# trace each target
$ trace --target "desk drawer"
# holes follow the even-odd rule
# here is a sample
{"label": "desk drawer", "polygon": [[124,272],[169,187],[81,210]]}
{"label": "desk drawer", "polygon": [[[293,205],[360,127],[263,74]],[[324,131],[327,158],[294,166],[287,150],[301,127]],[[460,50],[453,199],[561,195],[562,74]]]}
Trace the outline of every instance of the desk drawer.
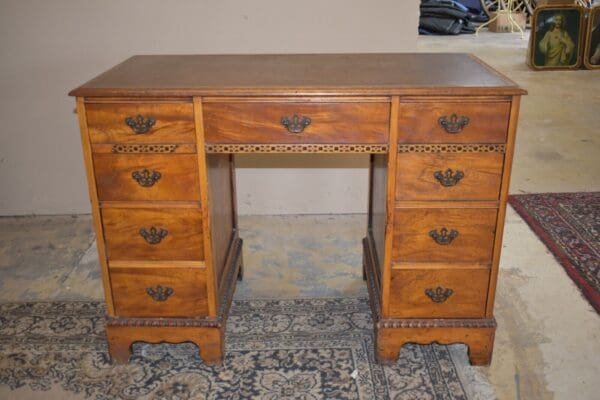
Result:
{"label": "desk drawer", "polygon": [[390,316],[398,318],[472,318],[483,317],[485,312],[489,277],[489,270],[485,268],[474,268],[457,270],[445,269],[392,269],[390,292]]}
{"label": "desk drawer", "polygon": [[396,194],[396,200],[497,200],[499,196],[504,154],[500,153],[465,153],[459,154],[437,153],[400,153],[397,159]]}
{"label": "desk drawer", "polygon": [[115,311],[118,316],[125,317],[187,317],[207,315],[208,311],[206,284],[206,273],[204,269],[195,267],[185,268],[157,267],[159,268],[111,268],[110,273]]}
{"label": "desk drawer", "polygon": [[448,263],[457,262],[490,265],[494,240],[497,209],[444,208],[430,209],[408,209],[396,208],[394,218],[394,232],[392,256],[394,261],[403,262],[425,262]]}
{"label": "desk drawer", "polygon": [[159,103],[155,104],[149,103],[88,103],[86,107],[87,124],[91,143],[195,143],[195,129],[193,107],[192,103]]}
{"label": "desk drawer", "polygon": [[502,143],[506,141],[510,108],[510,102],[484,102],[480,103],[457,99],[456,101],[422,102],[412,102],[402,103],[400,107],[399,132],[399,142],[404,143]]}
{"label": "desk drawer", "polygon": [[200,194],[197,169],[197,158],[195,154],[160,155],[149,154],[139,155],[94,154],[93,158],[99,201],[129,201],[162,200],[200,201]]}
{"label": "desk drawer", "polygon": [[205,138],[207,143],[293,143],[297,144],[324,143],[343,144],[347,143],[382,144],[387,143],[390,103],[313,103],[303,102],[299,103],[281,102],[244,102],[212,103],[208,102],[203,105]]}
{"label": "desk drawer", "polygon": [[160,260],[171,261],[200,261],[204,259],[201,209],[177,208],[145,209],[115,208],[102,208],[102,216],[108,260],[129,261]]}

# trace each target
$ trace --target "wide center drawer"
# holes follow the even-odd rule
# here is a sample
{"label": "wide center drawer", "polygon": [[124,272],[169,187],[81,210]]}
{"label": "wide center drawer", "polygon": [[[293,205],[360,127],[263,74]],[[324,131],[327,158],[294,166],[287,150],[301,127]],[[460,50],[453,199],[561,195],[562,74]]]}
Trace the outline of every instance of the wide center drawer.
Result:
{"label": "wide center drawer", "polygon": [[195,128],[193,107],[192,103],[88,103],[86,107],[87,124],[91,143],[195,143]]}
{"label": "wide center drawer", "polygon": [[204,268],[166,267],[156,268],[111,268],[110,273],[116,315],[127,317],[187,317],[207,315],[208,311],[206,285],[206,272]]}
{"label": "wide center drawer", "polygon": [[204,261],[203,236],[201,210],[193,208],[172,208],[150,209],[115,208],[103,208],[101,212],[105,237],[107,256],[110,261],[135,261],[154,260],[177,261]]}
{"label": "wide center drawer", "polygon": [[162,200],[200,201],[200,194],[197,169],[197,158],[195,154],[175,154],[167,155],[145,154],[93,154],[93,158],[99,201],[129,201]]}
{"label": "wide center drawer", "polygon": [[396,194],[396,200],[497,200],[499,195],[504,155],[503,153],[462,153],[458,154],[442,153],[399,153],[397,159]]}
{"label": "wide center drawer", "polygon": [[403,102],[400,107],[399,120],[399,143],[504,143],[507,137],[510,106],[510,102],[506,101],[490,102],[478,102],[467,99],[453,99],[455,100]]}
{"label": "wide center drawer", "polygon": [[416,262],[449,263],[469,263],[489,266],[491,262],[497,213],[497,209],[457,208],[442,208],[428,209],[396,208],[394,216],[394,232],[392,256],[394,261],[406,263]]}
{"label": "wide center drawer", "polygon": [[208,102],[203,105],[205,141],[209,143],[292,143],[299,144],[322,143],[343,144],[347,143],[366,144],[387,143],[390,109],[389,103],[360,103],[260,102]]}

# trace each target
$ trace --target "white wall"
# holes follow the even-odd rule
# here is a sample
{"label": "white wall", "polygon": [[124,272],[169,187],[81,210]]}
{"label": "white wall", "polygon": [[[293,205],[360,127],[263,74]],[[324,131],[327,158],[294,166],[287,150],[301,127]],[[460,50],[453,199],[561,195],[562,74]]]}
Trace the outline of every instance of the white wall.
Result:
{"label": "white wall", "polygon": [[[75,213],[90,212],[73,99],[65,95],[69,90],[134,54],[348,52],[399,52],[416,50],[418,1],[378,0],[310,0],[298,1],[274,0],[184,0],[174,1],[154,0],[136,1],[114,0],[0,0],[0,215]],[[238,184],[239,212],[248,214],[293,213],[364,212],[366,208],[366,158],[362,156],[270,156],[266,159],[244,156],[238,158]]]}

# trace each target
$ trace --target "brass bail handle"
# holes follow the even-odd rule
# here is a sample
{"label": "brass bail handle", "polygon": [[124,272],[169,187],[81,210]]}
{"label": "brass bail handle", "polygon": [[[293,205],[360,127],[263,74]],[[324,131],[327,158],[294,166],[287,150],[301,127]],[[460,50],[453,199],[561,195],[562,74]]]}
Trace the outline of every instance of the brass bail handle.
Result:
{"label": "brass bail handle", "polygon": [[288,132],[293,133],[301,133],[306,127],[310,125],[312,121],[309,117],[305,116],[300,117],[298,114],[294,114],[291,118],[287,116],[283,116],[281,119],[281,124],[287,128]]}
{"label": "brass bail handle", "polygon": [[452,288],[446,288],[439,286],[435,288],[426,288],[425,293],[434,303],[442,303],[446,301],[454,292]]}
{"label": "brass bail handle", "polygon": [[146,293],[154,300],[158,302],[164,302],[174,293],[174,289],[168,286],[156,285],[156,286],[147,288]]}
{"label": "brass bail handle", "polygon": [[136,181],[141,187],[152,187],[155,183],[159,181],[162,176],[159,171],[152,171],[145,169],[141,171],[136,170],[132,172],[132,179]]}
{"label": "brass bail handle", "polygon": [[443,245],[443,246],[451,244],[454,239],[460,235],[458,231],[454,229],[450,229],[450,230],[443,226],[439,232],[435,229],[429,232],[429,236],[439,245]]}
{"label": "brass bail handle", "polygon": [[445,187],[449,187],[457,185],[460,180],[464,178],[464,172],[458,170],[454,171],[450,168],[443,172],[440,170],[434,172],[433,176],[441,185]]}
{"label": "brass bail handle", "polygon": [[125,118],[125,122],[127,126],[128,126],[133,130],[135,134],[143,134],[149,132],[156,123],[156,119],[154,117],[150,116],[145,117],[139,114],[134,117],[128,116],[130,117]]}
{"label": "brass bail handle", "polygon": [[445,131],[450,134],[458,134],[468,125],[470,121],[469,117],[465,116],[458,117],[454,112],[450,117],[446,116],[441,116],[438,120],[439,125],[444,128]]}
{"label": "brass bail handle", "polygon": [[168,234],[168,230],[161,228],[157,228],[153,226],[148,229],[142,227],[139,231],[140,236],[145,240],[148,244],[153,245],[159,244]]}

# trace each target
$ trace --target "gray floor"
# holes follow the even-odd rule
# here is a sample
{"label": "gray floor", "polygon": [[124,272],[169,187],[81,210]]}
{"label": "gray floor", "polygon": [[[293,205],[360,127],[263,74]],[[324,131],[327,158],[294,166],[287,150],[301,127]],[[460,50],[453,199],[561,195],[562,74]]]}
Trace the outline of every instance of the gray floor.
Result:
{"label": "gray floor", "polygon": [[[508,212],[495,311],[498,324],[493,362],[486,372],[494,385],[498,396],[503,399],[596,399],[600,390],[600,318],[584,299],[558,263],[517,214],[511,208]],[[453,52],[457,51],[473,53],[527,89],[529,93],[522,102],[510,193],[600,191],[600,141],[600,71],[532,71],[525,65],[527,40],[521,40],[519,34],[496,34],[484,32],[480,36],[440,37],[421,37],[418,44],[420,51]]]}
{"label": "gray floor", "polygon": [[[486,374],[500,399],[594,399],[600,391],[600,339],[600,320],[544,246],[513,211],[509,209],[495,312],[498,326],[493,362],[489,368],[463,368],[466,374]],[[484,34],[480,36],[442,37],[421,37],[418,44],[421,51],[472,52],[528,89],[529,93],[523,100],[511,189],[512,193],[600,190],[600,174],[598,133],[600,129],[600,71],[533,72],[524,65],[527,43],[516,34]],[[237,298],[367,295],[361,276],[361,239],[364,235],[365,219],[364,215],[338,215],[334,216],[248,216],[240,218],[241,234],[245,241],[246,274],[236,293]],[[102,294],[90,217],[84,216],[46,216],[0,218],[0,301],[102,299]],[[48,398],[49,393],[20,392],[16,398]],[[8,395],[0,389],[0,397]]]}

